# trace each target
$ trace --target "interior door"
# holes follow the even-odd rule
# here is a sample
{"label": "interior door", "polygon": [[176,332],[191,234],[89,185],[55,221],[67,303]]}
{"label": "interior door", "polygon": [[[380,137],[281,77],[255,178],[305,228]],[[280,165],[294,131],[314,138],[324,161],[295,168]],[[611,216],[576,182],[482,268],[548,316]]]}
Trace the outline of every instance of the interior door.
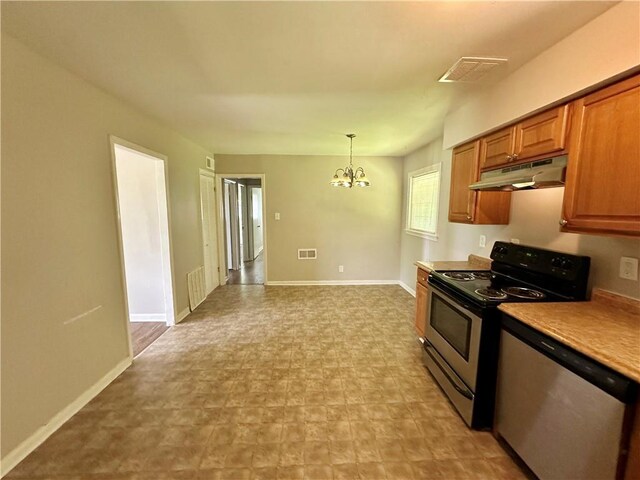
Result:
{"label": "interior door", "polygon": [[223,201],[224,211],[224,221],[225,239],[224,243],[225,249],[225,266],[226,270],[232,269],[233,262],[232,255],[231,225],[231,210],[230,206],[231,200],[231,193],[230,189],[231,183],[224,179],[223,187],[224,191]]}
{"label": "interior door", "polygon": [[262,225],[263,221],[262,214],[262,187],[255,187],[251,189],[252,201],[253,238],[253,257],[254,259],[263,251],[263,229]]}
{"label": "interior door", "polygon": [[239,204],[240,238],[240,251],[243,262],[252,260],[249,249],[250,243],[250,237],[248,215],[249,204],[247,192],[248,188],[242,184],[238,184],[239,192],[238,190]]}
{"label": "interior door", "polygon": [[202,224],[203,246],[205,275],[206,293],[208,294],[219,285],[217,245],[215,210],[215,181],[213,177],[205,175],[200,175],[200,190],[201,202]]}
{"label": "interior door", "polygon": [[229,190],[228,221],[229,235],[230,268],[233,270],[239,270],[241,266],[240,256],[240,239],[239,218],[238,195],[238,184],[234,181],[229,181]]}

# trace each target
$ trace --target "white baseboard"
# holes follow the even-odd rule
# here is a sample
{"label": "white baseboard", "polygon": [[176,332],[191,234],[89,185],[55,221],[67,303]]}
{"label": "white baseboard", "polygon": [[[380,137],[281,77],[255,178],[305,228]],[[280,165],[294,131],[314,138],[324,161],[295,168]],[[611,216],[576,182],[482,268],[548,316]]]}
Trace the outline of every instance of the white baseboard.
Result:
{"label": "white baseboard", "polygon": [[124,371],[131,365],[131,359],[127,357],[121,361],[112,369],[88,389],[79,396],[72,402],[56,414],[44,425],[39,428],[25,440],[0,460],[0,476],[4,476],[33,451],[75,414],[95,397]]}
{"label": "white baseboard", "polygon": [[273,286],[301,286],[324,285],[398,285],[398,280],[323,280],[321,281],[270,281],[266,282],[266,285]]}
{"label": "white baseboard", "polygon": [[166,313],[156,313],[154,314],[130,314],[130,322],[166,322]]}
{"label": "white baseboard", "polygon": [[400,286],[414,297],[416,296],[416,291],[403,282],[402,281],[398,281],[398,285]]}
{"label": "white baseboard", "polygon": [[191,313],[189,309],[190,308],[185,308],[184,310],[178,313],[175,323],[179,323]]}

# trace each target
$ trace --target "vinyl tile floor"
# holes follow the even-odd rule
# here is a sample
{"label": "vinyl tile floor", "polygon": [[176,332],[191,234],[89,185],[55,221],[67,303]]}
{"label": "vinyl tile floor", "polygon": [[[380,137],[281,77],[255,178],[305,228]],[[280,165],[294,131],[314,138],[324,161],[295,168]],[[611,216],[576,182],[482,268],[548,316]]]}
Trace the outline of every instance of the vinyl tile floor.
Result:
{"label": "vinyl tile floor", "polygon": [[411,326],[416,301],[398,286],[345,286],[273,287],[232,285],[217,288],[190,317],[163,335],[135,360],[133,365],[22,462],[6,478],[85,480],[240,479],[380,479],[516,479],[525,477],[488,432],[472,432],[463,423],[421,364],[420,348]]}
{"label": "vinyl tile floor", "polygon": [[250,285],[264,284],[264,257],[262,252],[253,260],[244,262],[239,270],[229,270],[228,275],[228,280],[227,284],[230,285],[236,284]]}

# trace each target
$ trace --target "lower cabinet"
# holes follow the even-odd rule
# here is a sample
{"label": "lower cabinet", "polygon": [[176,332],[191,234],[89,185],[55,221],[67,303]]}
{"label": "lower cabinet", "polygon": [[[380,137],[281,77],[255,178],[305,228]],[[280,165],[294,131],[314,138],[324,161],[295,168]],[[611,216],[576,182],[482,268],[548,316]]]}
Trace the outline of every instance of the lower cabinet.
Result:
{"label": "lower cabinet", "polygon": [[416,285],[416,306],[415,329],[417,333],[420,337],[424,337],[426,328],[426,324],[428,316],[428,293],[427,281],[428,273],[424,270],[418,268],[418,277]]}
{"label": "lower cabinet", "polygon": [[640,480],[640,399],[636,401],[634,419],[631,427],[630,442],[628,450],[628,455],[625,473],[624,480]]}

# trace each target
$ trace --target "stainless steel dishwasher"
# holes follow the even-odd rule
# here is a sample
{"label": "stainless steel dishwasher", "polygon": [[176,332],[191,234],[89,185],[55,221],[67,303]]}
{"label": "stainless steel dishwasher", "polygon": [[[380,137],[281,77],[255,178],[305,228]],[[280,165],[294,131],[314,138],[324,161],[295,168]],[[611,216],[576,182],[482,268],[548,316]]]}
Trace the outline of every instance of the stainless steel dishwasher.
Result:
{"label": "stainless steel dishwasher", "polygon": [[636,395],[636,384],[623,376],[506,315],[502,316],[502,324],[498,381],[496,429],[500,435],[541,480],[582,479],[606,480],[621,477],[620,452],[627,439],[622,437],[626,408]]}

